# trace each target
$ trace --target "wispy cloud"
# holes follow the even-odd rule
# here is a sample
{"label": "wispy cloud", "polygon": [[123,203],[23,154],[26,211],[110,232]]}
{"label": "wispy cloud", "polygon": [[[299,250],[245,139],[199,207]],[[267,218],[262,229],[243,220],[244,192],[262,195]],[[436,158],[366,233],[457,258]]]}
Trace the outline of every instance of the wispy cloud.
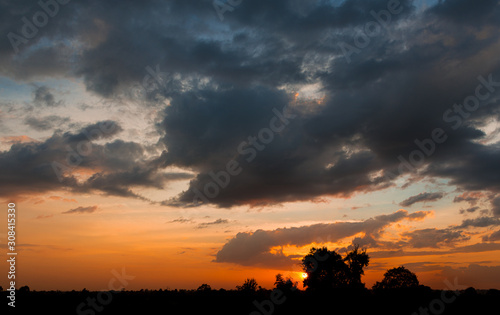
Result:
{"label": "wispy cloud", "polygon": [[467,219],[463,221],[461,225],[459,225],[459,228],[476,227],[483,227],[496,226],[500,225],[500,218],[494,217],[482,216],[477,218],[471,219]]}
{"label": "wispy cloud", "polygon": [[80,214],[93,213],[98,210],[98,206],[91,206],[87,207],[79,207],[62,212],[64,214]]}
{"label": "wispy cloud", "polygon": [[39,106],[44,107],[42,106],[51,107],[57,107],[62,105],[62,101],[56,101],[54,96],[50,88],[46,86],[42,86],[38,87],[33,91],[33,95],[34,99],[33,101],[36,106]]}
{"label": "wispy cloud", "polygon": [[442,198],[443,198],[444,194],[442,193],[437,192],[433,193],[425,192],[427,193],[422,193],[410,197],[401,202],[400,205],[403,206],[408,207],[414,204],[419,202],[423,202],[436,201]]}
{"label": "wispy cloud", "polygon": [[70,202],[75,203],[77,202],[76,199],[73,198],[69,199],[71,198],[66,198],[59,196],[50,196],[49,199],[52,200],[66,202]]}
{"label": "wispy cloud", "polygon": [[432,228],[423,229],[407,232],[402,233],[403,238],[407,239],[405,242],[409,245],[414,248],[438,248],[442,246],[452,246],[458,243],[466,241],[470,239],[470,236],[466,235],[461,231],[459,231],[449,228],[444,229]]}
{"label": "wispy cloud", "polygon": [[214,221],[208,222],[206,222],[198,224],[196,228],[198,229],[207,228],[211,226],[224,224],[228,224],[229,222],[229,220],[225,219],[220,219],[220,218]]}
{"label": "wispy cloud", "polygon": [[167,222],[165,223],[194,223],[193,219],[189,219],[181,217]]}
{"label": "wispy cloud", "polygon": [[478,201],[485,197],[485,194],[482,192],[465,192],[459,195],[454,198],[453,202],[457,203],[460,202],[467,202],[472,205],[476,205]]}
{"label": "wispy cloud", "polygon": [[473,213],[477,211],[477,210],[481,208],[478,206],[473,206],[475,207],[471,207],[466,209],[460,209],[459,213],[462,214],[469,213]]}
{"label": "wispy cloud", "polygon": [[49,215],[39,215],[35,218],[38,219],[46,219],[51,218],[55,215],[51,214]]}

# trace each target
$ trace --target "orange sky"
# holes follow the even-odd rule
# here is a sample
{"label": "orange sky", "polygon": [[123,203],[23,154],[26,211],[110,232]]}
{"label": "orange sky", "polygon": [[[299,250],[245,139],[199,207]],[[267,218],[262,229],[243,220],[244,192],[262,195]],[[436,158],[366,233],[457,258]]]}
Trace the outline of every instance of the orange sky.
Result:
{"label": "orange sky", "polygon": [[[77,196],[66,195],[62,194],[23,198],[16,203],[17,215],[17,277],[19,285],[27,285],[36,290],[64,290],[81,289],[98,290],[105,289],[109,280],[113,277],[112,270],[126,270],[126,274],[135,277],[126,287],[132,290],[147,288],[151,289],[180,288],[193,289],[206,282],[214,288],[232,289],[249,277],[254,277],[261,286],[272,289],[275,275],[281,273],[301,282],[301,271],[298,264],[291,268],[266,268],[214,262],[215,254],[239,231],[254,231],[260,228],[269,230],[283,226],[279,223],[266,222],[257,216],[272,216],[284,213],[286,206],[257,211],[235,210],[232,216],[229,210],[217,210],[193,212],[191,222],[170,222],[179,217],[187,217],[185,212],[180,216],[179,210],[151,205],[115,197]],[[446,253],[442,255],[406,255],[390,258],[372,258],[363,279],[368,288],[381,279],[386,269],[403,265],[416,272],[421,282],[436,289],[443,288],[445,278],[462,273],[462,278],[472,281],[463,285],[485,288],[496,284],[486,277],[476,278],[467,275],[467,269],[471,263],[480,262],[484,265],[495,266],[499,261],[500,250],[474,253],[472,261],[470,253]],[[432,212],[426,219],[415,221],[404,221],[393,225],[384,232],[384,237],[390,241],[401,237],[399,233],[432,224],[439,218]],[[296,254],[304,255],[311,246],[325,245],[332,249],[348,245],[352,237],[336,243],[331,243],[327,240],[303,246],[287,246],[283,248],[285,255]],[[192,223],[196,221],[211,222],[223,213],[228,219],[227,225],[202,228]],[[62,213],[89,201],[93,204],[98,204],[97,211],[90,213]],[[2,244],[5,240],[5,215],[1,221]],[[332,207],[336,204],[334,199],[321,207]],[[411,252],[428,251],[437,251],[437,249],[422,248]],[[287,223],[286,226],[302,226],[299,219],[295,224]],[[7,262],[1,261],[0,268],[7,270]],[[453,267],[451,271],[443,272],[444,266]],[[0,284],[6,288],[7,282],[3,278]],[[293,213],[294,204],[287,213]],[[205,213],[213,213],[206,219]],[[247,222],[240,222],[246,218]]]}
{"label": "orange sky", "polygon": [[[300,259],[313,246],[325,246],[342,254],[359,244],[371,258],[363,280],[369,288],[390,268],[403,265],[417,274],[422,284],[441,289],[454,282],[479,289],[500,288],[500,32],[500,1],[401,1],[279,1],[280,5],[266,5],[258,1],[228,1],[222,14],[213,1],[129,1],[125,7],[112,1],[89,1],[85,4],[52,2],[58,9],[35,34],[27,35],[25,22],[45,14],[37,1],[0,1],[3,35],[0,50],[0,253],[7,258],[7,204],[16,203],[17,286],[27,285],[36,290],[103,290],[118,271],[130,274],[126,289],[193,289],[206,282],[214,288],[232,289],[253,277],[263,287],[272,288],[277,272],[301,281]],[[0,261],[0,286],[8,287],[6,258]]]}

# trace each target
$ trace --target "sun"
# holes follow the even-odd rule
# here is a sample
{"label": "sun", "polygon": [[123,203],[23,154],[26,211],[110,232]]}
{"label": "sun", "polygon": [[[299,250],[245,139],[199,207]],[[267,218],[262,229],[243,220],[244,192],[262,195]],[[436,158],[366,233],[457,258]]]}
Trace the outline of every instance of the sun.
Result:
{"label": "sun", "polygon": [[306,279],[308,276],[308,274],[307,273],[303,273],[301,274],[302,278],[302,279]]}

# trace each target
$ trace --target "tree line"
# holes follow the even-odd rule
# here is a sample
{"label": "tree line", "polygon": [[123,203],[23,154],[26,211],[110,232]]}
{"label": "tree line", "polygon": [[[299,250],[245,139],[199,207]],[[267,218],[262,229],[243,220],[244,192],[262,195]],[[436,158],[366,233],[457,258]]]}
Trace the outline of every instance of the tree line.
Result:
{"label": "tree line", "polygon": [[[353,249],[346,253],[344,257],[335,251],[328,250],[328,247],[312,247],[307,255],[302,258],[301,263],[302,269],[306,275],[303,280],[303,287],[311,291],[326,291],[334,289],[365,289],[365,285],[361,280],[362,275],[364,275],[364,268],[368,266],[370,258],[365,249],[361,249],[356,244]],[[372,290],[394,289],[415,288],[421,286],[415,274],[403,266],[399,266],[388,270],[381,281],[374,284]],[[282,274],[276,274],[275,287],[284,290],[296,290],[298,283],[291,278],[284,278]],[[242,285],[235,286],[238,291],[249,292],[254,292],[261,288],[254,278],[247,278]],[[212,291],[210,285],[204,283],[195,290],[201,292]],[[18,290],[29,292],[29,286],[24,286]]]}
{"label": "tree line", "polygon": [[[362,275],[364,275],[364,268],[369,265],[370,258],[365,249],[360,249],[359,245],[355,245],[353,249],[349,251],[343,256],[335,251],[328,250],[328,247],[311,248],[308,254],[303,257],[301,261],[301,267],[305,274],[303,281],[303,287],[309,291],[321,291],[326,292],[330,290],[341,289],[366,289],[365,285],[361,280]],[[386,271],[382,280],[377,282],[372,286],[372,290],[384,290],[417,288],[421,286],[415,273],[412,272],[403,266],[398,266]],[[276,288],[287,291],[296,290],[298,283],[291,278],[284,278],[282,274],[277,274],[276,279],[274,284]],[[249,292],[254,292],[261,288],[254,278],[247,278],[242,285],[235,286],[238,291]],[[196,291],[208,291],[212,288],[207,284],[202,284]]]}

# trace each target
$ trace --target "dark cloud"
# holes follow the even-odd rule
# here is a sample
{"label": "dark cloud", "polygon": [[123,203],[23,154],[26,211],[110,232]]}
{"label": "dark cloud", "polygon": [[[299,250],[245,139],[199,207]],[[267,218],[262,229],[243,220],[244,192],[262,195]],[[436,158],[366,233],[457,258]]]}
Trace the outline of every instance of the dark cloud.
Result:
{"label": "dark cloud", "polygon": [[[297,246],[304,246],[316,242],[335,242],[347,237],[351,237],[359,233],[364,233],[365,237],[357,239],[355,241],[365,245],[377,246],[380,242],[378,239],[382,231],[388,226],[393,223],[408,219],[412,220],[411,214],[404,210],[399,211],[386,215],[381,215],[359,222],[340,222],[288,228],[281,228],[274,230],[258,230],[252,233],[248,232],[241,232],[227,242],[217,254],[214,262],[223,262],[234,263],[242,265],[264,265],[269,264],[273,266],[289,267],[293,265],[292,257],[287,256],[280,252],[274,253],[270,250],[274,247],[290,245]],[[427,216],[431,212],[423,212]],[[424,216],[419,214],[419,217]]]}
{"label": "dark cloud", "polygon": [[431,193],[425,192],[427,193],[421,193],[417,195],[413,196],[410,197],[401,202],[400,205],[407,207],[419,202],[423,202],[436,201],[442,198],[443,198],[444,194],[442,193]]}
{"label": "dark cloud", "polygon": [[429,10],[428,13],[435,14],[440,17],[443,17],[452,21],[457,24],[471,24],[477,27],[489,23],[498,23],[498,20],[495,20],[495,16],[499,13],[498,2],[497,0],[486,0],[475,3],[465,0],[448,0],[444,1],[441,1]]}
{"label": "dark cloud", "polygon": [[492,210],[492,212],[495,216],[500,217],[500,196],[497,197],[491,200]]}
{"label": "dark cloud", "polygon": [[191,219],[188,219],[181,217],[167,222],[168,223],[192,223],[195,222]]}
{"label": "dark cloud", "polygon": [[[299,117],[249,165],[235,152],[237,144],[267,125],[259,119],[240,120],[242,126],[235,130],[232,124],[251,109],[262,112],[259,117],[269,117],[271,109],[260,106],[267,101],[258,99],[261,89],[231,90],[216,91],[217,96],[207,97],[210,93],[202,90],[186,107],[185,96],[174,97],[171,108],[167,109],[164,130],[171,135],[164,139],[167,147],[176,147],[175,143],[190,143],[189,148],[210,148],[209,159],[192,160],[202,155],[200,150],[191,154],[177,150],[169,151],[164,158],[199,170],[199,175],[190,185],[190,189],[179,196],[177,204],[190,204],[196,196],[195,191],[202,191],[212,180],[208,173],[224,170],[226,163],[233,158],[244,166],[241,174],[231,179],[231,184],[208,201],[223,207],[243,204],[258,205],[300,200],[310,200],[322,195],[348,196],[358,191],[369,191],[384,188],[391,184],[385,176],[378,177],[374,174],[401,174],[409,171],[398,172],[399,156],[406,159],[418,146],[415,141],[428,139],[433,129],[440,127],[447,133],[448,141],[435,147],[435,153],[425,159],[426,175],[451,178],[453,183],[468,189],[499,190],[499,186],[491,170],[498,168],[494,161],[499,157],[495,148],[472,142],[485,136],[472,121],[463,124],[462,128],[455,130],[443,118],[443,113],[468,94],[457,93],[457,89],[474,93],[480,74],[497,73],[498,65],[484,65],[477,73],[447,72],[441,69],[452,66],[442,64],[443,57],[459,62],[473,63],[471,56],[480,52],[493,54],[496,35],[491,34],[492,43],[472,46],[476,51],[462,51],[471,47],[445,23],[427,17],[438,41],[451,37],[457,41],[456,48],[442,47],[434,42],[426,42],[423,28],[407,30],[415,36],[410,40],[387,41],[386,34],[373,39],[369,47],[354,55],[351,64],[340,56],[319,72],[308,69],[310,75],[321,82],[326,96],[322,105],[311,108],[306,112],[295,112]],[[499,105],[490,103],[474,113],[476,120],[495,115],[493,109]],[[326,44],[310,54],[316,54],[315,62],[322,62],[321,51],[335,52]],[[246,17],[242,6],[230,18],[231,23],[236,15],[244,21],[253,18],[251,13]],[[174,120],[189,121],[172,130],[167,124],[175,124]],[[215,140],[218,134],[230,134],[223,142]],[[207,108],[202,120],[196,108]],[[232,92],[241,95],[241,101],[234,102]],[[299,52],[304,47],[292,40]],[[282,56],[289,52],[278,47]],[[220,123],[220,117],[226,117],[226,124]],[[342,40],[353,40],[346,33]],[[355,1],[347,1],[345,6],[354,5]],[[247,5],[261,13],[256,5]],[[465,156],[459,162],[453,156]],[[248,98],[247,93],[254,95],[254,99]],[[261,16],[273,15],[272,11]],[[314,11],[303,11],[306,15]]]}
{"label": "dark cloud", "polygon": [[102,121],[96,123],[90,124],[79,130],[76,134],[67,133],[63,136],[66,136],[70,142],[87,141],[94,141],[104,139],[112,138],[123,130],[120,124],[114,121],[110,120]]}
{"label": "dark cloud", "polygon": [[496,226],[500,225],[500,218],[499,218],[483,216],[473,219],[467,219],[463,221],[459,228],[476,227],[483,227]]}
{"label": "dark cloud", "polygon": [[64,214],[80,214],[89,213],[93,213],[98,210],[98,206],[90,206],[88,207],[79,207],[62,212]]}
{"label": "dark cloud", "polygon": [[228,224],[229,222],[229,220],[225,219],[218,219],[210,222],[206,222],[198,224],[197,227],[199,229],[206,228],[215,225]]}
{"label": "dark cloud", "polygon": [[485,197],[485,194],[481,192],[465,192],[460,195],[456,196],[453,201],[454,202],[456,203],[464,201],[467,202],[472,205],[476,205],[478,201]]}
{"label": "dark cloud", "polygon": [[[349,196],[394,186],[394,179],[404,174],[443,178],[465,190],[500,192],[499,167],[500,153],[496,145],[482,143],[486,136],[485,122],[500,118],[499,86],[500,73],[498,24],[500,13],[498,1],[487,0],[476,5],[469,1],[441,1],[422,13],[417,12],[412,1],[400,1],[401,13],[391,15],[390,22],[346,59],[339,44],[345,43],[354,47],[367,23],[377,21],[372,13],[387,9],[387,1],[348,0],[343,2],[282,0],[269,2],[264,0],[244,1],[220,21],[210,0],[194,1],[91,1],[84,4],[71,1],[34,36],[14,49],[6,35],[0,39],[0,70],[4,76],[26,82],[49,77],[67,77],[82,80],[87,90],[105,98],[124,97],[143,100],[150,106],[168,103],[158,130],[167,149],[155,162],[109,174],[98,174],[82,187],[120,195],[136,197],[127,185],[138,184],[160,188],[160,167],[177,166],[197,173],[187,190],[165,204],[192,207],[196,191],[202,191],[213,180],[210,174],[225,170],[228,162],[234,159],[242,168],[242,172],[208,202],[221,208],[242,205],[258,206],[301,200],[314,200],[323,196]],[[296,117],[250,162],[246,162],[247,155],[237,153],[238,145],[268,126],[274,109],[281,110],[286,104]],[[4,1],[0,5],[1,34],[22,33],[22,16],[30,17],[41,8],[35,1]],[[480,101],[480,107],[461,116],[452,109],[476,92],[479,76],[494,83],[481,91],[490,95]],[[50,90],[41,86],[35,93],[35,103],[48,108],[59,104]],[[303,86],[317,85],[317,101],[293,100],[293,94]],[[442,143],[429,142],[436,127],[445,131],[446,140]],[[417,149],[425,159],[416,167],[399,162],[414,157]],[[127,167],[133,159],[113,156],[114,160]],[[133,144],[118,143],[114,146],[128,147],[138,154]],[[81,165],[96,165],[95,160],[85,158]],[[104,158],[104,166],[109,169],[109,159]],[[451,109],[447,119],[442,116]]]}
{"label": "dark cloud", "polygon": [[493,242],[500,241],[500,230],[498,230],[488,235],[483,237],[483,242]]}
{"label": "dark cloud", "polygon": [[[69,190],[75,192],[86,193],[94,191],[112,195],[145,199],[132,191],[132,187],[164,188],[165,182],[192,178],[191,174],[180,172],[166,172],[157,168],[155,160],[148,157],[148,153],[143,146],[137,143],[120,140],[116,140],[102,144],[94,143],[98,140],[109,140],[121,131],[120,125],[113,121],[103,121],[86,126],[75,133],[58,131],[43,142],[15,142],[8,151],[0,152],[0,196],[7,197],[60,190]],[[76,173],[81,171],[90,173],[90,178],[83,180],[79,179]]]}
{"label": "dark cloud", "polygon": [[455,253],[473,253],[478,252],[493,251],[500,250],[500,244],[476,243],[478,244],[469,245],[455,248],[450,250],[450,252]]}
{"label": "dark cloud", "polygon": [[54,96],[51,91],[47,86],[41,86],[37,88],[36,88],[34,92],[33,91],[34,96],[34,100],[33,101],[36,106],[43,107],[43,106],[50,107],[56,107],[61,105],[63,101],[56,101]]}
{"label": "dark cloud", "polygon": [[35,117],[28,117],[25,119],[25,123],[32,128],[38,131],[43,131],[55,129],[56,127],[60,127],[64,124],[70,121],[70,117],[63,117],[55,115],[49,115],[51,116],[39,117],[41,118]]}
{"label": "dark cloud", "polygon": [[402,233],[403,238],[407,238],[406,243],[411,246],[415,248],[438,248],[444,246],[453,246],[457,243],[466,241],[470,239],[470,237],[466,235],[461,231],[454,230],[449,228],[445,229],[428,228],[409,232]]}
{"label": "dark cloud", "polygon": [[469,213],[473,213],[477,211],[477,210],[481,208],[477,206],[473,207],[471,207],[466,209],[462,209],[460,210],[460,214]]}
{"label": "dark cloud", "polygon": [[428,215],[433,214],[433,211],[416,211],[418,212],[414,212],[410,214],[409,214],[407,219],[411,221],[419,221],[425,219]]}

